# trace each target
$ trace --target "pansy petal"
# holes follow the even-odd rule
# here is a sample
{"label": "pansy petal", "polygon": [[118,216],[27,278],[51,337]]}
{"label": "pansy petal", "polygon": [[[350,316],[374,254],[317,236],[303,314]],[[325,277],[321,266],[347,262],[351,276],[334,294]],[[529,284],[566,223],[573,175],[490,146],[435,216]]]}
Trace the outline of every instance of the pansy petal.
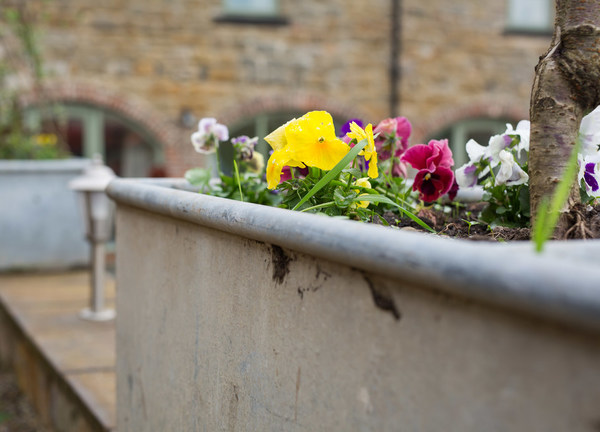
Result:
{"label": "pansy petal", "polygon": [[280,183],[282,170],[286,163],[285,154],[283,150],[275,150],[271,155],[267,163],[266,177],[269,189],[274,189]]}
{"label": "pansy petal", "polygon": [[379,176],[378,171],[377,158],[377,154],[378,153],[374,152],[370,155],[369,161],[368,176],[371,178],[376,178]]}
{"label": "pansy petal", "polygon": [[587,188],[592,192],[597,192],[599,189],[599,184],[597,179],[594,175],[589,173],[590,172],[586,172],[584,175],[584,179],[587,186],[585,187]]}
{"label": "pansy petal", "polygon": [[427,202],[435,201],[449,191],[454,183],[454,175],[451,169],[444,167],[438,167],[433,173],[426,170],[420,170],[416,175],[413,184],[413,190],[418,190],[420,193],[420,199]]}
{"label": "pansy petal", "polygon": [[409,163],[414,169],[418,170],[427,169],[427,159],[432,155],[432,149],[428,146],[424,144],[419,144],[408,148],[406,152],[402,155],[401,160],[403,162]]}
{"label": "pansy petal", "polygon": [[474,163],[480,161],[487,156],[487,148],[481,145],[471,138],[466,144],[466,150],[469,157],[470,162]]}
{"label": "pansy petal", "polygon": [[278,150],[282,148],[287,144],[287,140],[285,134],[285,130],[288,125],[297,119],[292,119],[269,134],[264,138],[267,143],[275,150]]}
{"label": "pansy petal", "polygon": [[332,140],[320,142],[316,141],[309,145],[304,146],[293,153],[295,160],[304,162],[307,165],[316,167],[325,170],[330,170],[349,152],[350,148],[347,144],[337,138],[332,139]]}
{"label": "pansy petal", "polygon": [[456,170],[455,174],[458,185],[462,188],[468,188],[472,187],[476,185],[478,179],[476,166],[473,164],[466,164]]}

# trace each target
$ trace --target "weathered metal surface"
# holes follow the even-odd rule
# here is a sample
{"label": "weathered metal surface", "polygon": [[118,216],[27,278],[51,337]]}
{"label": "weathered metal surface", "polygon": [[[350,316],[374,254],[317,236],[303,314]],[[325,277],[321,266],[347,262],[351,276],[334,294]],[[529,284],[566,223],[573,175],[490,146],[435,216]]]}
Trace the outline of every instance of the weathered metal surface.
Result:
{"label": "weathered metal surface", "polygon": [[166,186],[183,187],[183,183],[174,180],[142,181],[120,179],[109,185],[108,194],[117,202],[251,239],[269,243],[364,270],[384,274],[403,282],[516,308],[535,315],[547,316],[600,329],[600,266],[597,258],[600,254],[600,241],[589,241],[550,242],[544,255],[535,254],[530,243],[496,243],[453,240],[437,236],[391,229],[384,227],[312,215],[234,201],[172,189]]}
{"label": "weathered metal surface", "polygon": [[570,244],[552,245],[550,254],[539,257],[522,246],[473,244],[207,197],[149,184],[118,180],[109,187],[109,193],[117,202],[117,429],[121,432],[145,430],[252,430],[437,431],[442,430],[593,431],[600,420],[600,344],[597,283],[580,280],[579,276],[599,278],[590,261],[569,258]]}
{"label": "weathered metal surface", "polygon": [[86,265],[89,260],[89,247],[85,237],[85,226],[75,192],[68,189],[68,181],[81,174],[89,163],[87,159],[70,159],[68,160],[36,161],[0,161],[0,271],[32,269],[61,269]]}

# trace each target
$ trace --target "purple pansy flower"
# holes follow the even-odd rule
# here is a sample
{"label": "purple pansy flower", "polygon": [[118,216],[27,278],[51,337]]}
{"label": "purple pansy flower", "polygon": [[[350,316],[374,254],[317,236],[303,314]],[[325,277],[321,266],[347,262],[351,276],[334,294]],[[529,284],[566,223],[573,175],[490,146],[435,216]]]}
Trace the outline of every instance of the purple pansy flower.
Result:
{"label": "purple pansy flower", "polygon": [[589,156],[586,156],[580,161],[579,182],[584,181],[587,194],[592,197],[599,198],[600,196],[600,153]]}

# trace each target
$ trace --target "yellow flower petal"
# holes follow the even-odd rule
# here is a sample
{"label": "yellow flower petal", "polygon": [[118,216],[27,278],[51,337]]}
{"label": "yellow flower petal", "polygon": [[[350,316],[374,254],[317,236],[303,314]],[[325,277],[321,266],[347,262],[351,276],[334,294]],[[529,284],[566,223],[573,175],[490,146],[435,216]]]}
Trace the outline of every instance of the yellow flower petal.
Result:
{"label": "yellow flower petal", "polygon": [[275,150],[271,155],[267,163],[266,176],[268,185],[268,189],[274,189],[279,184],[281,176],[281,172],[286,163],[285,155],[283,150]]}
{"label": "yellow flower petal", "polygon": [[273,189],[278,186],[281,180],[281,173],[284,166],[305,168],[303,163],[290,158],[291,156],[285,147],[284,149],[275,150],[271,155],[267,163],[266,177],[268,185],[267,184],[268,189]]}
{"label": "yellow flower petal", "polygon": [[[353,184],[359,186],[369,188],[371,188],[371,185],[367,178],[361,178],[356,180]],[[362,208],[367,208],[370,203],[369,201],[360,201],[357,203],[357,207]],[[357,189],[353,190],[357,193],[361,191]],[[364,193],[358,196],[367,195],[368,194]]]}
{"label": "yellow flower petal", "polygon": [[378,171],[377,162],[378,162],[373,133],[372,124],[369,123],[364,129],[359,126],[353,121],[350,125],[351,132],[347,133],[347,136],[358,141],[367,139],[367,144],[359,154],[365,157],[365,160],[369,161],[369,165],[368,174],[370,178],[378,178]]}
{"label": "yellow flower petal", "polygon": [[355,139],[358,141],[357,142],[367,138],[366,132],[356,123],[355,122],[351,122],[349,126],[351,131],[347,133],[347,136],[351,138],[351,139]]}
{"label": "yellow flower petal", "polygon": [[369,165],[368,174],[370,178],[377,178],[378,176],[378,169],[377,162],[378,164],[377,154],[378,153],[374,152],[369,155],[369,159],[365,154],[365,159],[369,160]]}
{"label": "yellow flower petal", "polygon": [[287,144],[287,140],[285,134],[285,130],[288,125],[296,121],[296,119],[292,119],[285,124],[279,127],[264,138],[274,150],[278,150],[282,148]]}
{"label": "yellow flower petal", "polygon": [[336,137],[333,120],[330,114],[324,111],[314,111],[306,114],[294,122],[288,124],[285,130],[288,150],[294,154],[293,159],[304,162],[307,165],[326,170],[332,169],[346,154],[351,149],[348,145]]}

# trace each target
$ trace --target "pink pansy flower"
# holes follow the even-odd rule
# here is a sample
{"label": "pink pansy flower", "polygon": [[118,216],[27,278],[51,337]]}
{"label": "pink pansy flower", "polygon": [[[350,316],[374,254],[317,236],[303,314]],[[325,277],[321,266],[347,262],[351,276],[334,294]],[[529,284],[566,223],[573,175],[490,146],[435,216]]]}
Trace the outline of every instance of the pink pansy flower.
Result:
{"label": "pink pansy flower", "polygon": [[413,190],[420,192],[420,199],[424,201],[435,201],[450,190],[454,183],[454,174],[451,169],[454,163],[451,150],[449,149],[447,140],[432,140],[426,145],[422,144],[414,146],[408,149],[401,158],[402,162],[410,163],[418,172],[415,177],[413,185]]}
{"label": "pink pansy flower", "polygon": [[408,146],[408,140],[412,131],[412,127],[409,121],[404,117],[397,117],[395,118],[388,118],[383,120],[374,128],[374,134],[378,136],[375,140],[375,145],[381,161],[386,160],[393,156],[400,157],[406,150]]}

